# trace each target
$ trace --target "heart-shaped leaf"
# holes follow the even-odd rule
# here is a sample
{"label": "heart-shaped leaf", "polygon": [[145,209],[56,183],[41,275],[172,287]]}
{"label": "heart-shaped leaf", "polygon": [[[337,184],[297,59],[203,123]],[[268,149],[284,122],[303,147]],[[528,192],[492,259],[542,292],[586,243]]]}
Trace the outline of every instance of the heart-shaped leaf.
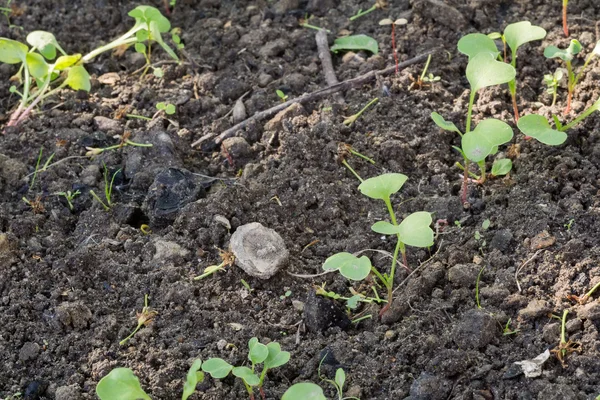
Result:
{"label": "heart-shaped leaf", "polygon": [[504,35],[506,42],[514,53],[516,53],[517,49],[522,45],[529,42],[543,39],[546,35],[546,31],[541,27],[533,25],[528,21],[522,21],[520,22],[514,23],[507,26],[504,31]]}
{"label": "heart-shaped leaf", "polygon": [[559,58],[565,61],[572,61],[575,55],[579,53],[582,47],[578,40],[572,39],[569,46],[567,49],[561,49],[555,46],[549,46],[545,48],[544,53],[545,58]]}
{"label": "heart-shaped leaf", "polygon": [[479,33],[473,33],[464,36],[460,39],[457,46],[458,46],[458,51],[468,56],[470,59],[482,52],[495,54],[494,55],[495,58],[501,52],[499,52],[495,43],[491,38],[486,35]]}
{"label": "heart-shaped leaf", "polygon": [[347,252],[341,252],[333,255],[326,259],[325,263],[323,265],[323,270],[327,271],[338,270],[345,277],[352,280],[359,281],[365,279],[369,274],[372,267],[369,258],[365,256],[359,258]]}
{"label": "heart-shaped leaf", "polygon": [[211,358],[207,360],[202,364],[202,370],[205,372],[210,374],[213,378],[217,379],[221,379],[226,377],[230,372],[233,368],[233,366],[222,359],[218,358]]}
{"label": "heart-shaped leaf", "polygon": [[89,91],[91,88],[90,77],[88,73],[83,66],[74,66],[69,69],[67,79],[66,77],[65,83],[70,87],[75,90],[80,90]]}
{"label": "heart-shaped leaf", "polygon": [[436,112],[431,112],[431,117],[435,124],[442,129],[449,131],[453,131],[458,133],[462,136],[462,133],[456,126],[453,122],[447,121],[439,114]]}
{"label": "heart-shaped leaf", "polygon": [[433,245],[434,241],[434,233],[430,226],[432,222],[432,218],[429,212],[422,211],[413,213],[406,217],[399,225],[399,231],[400,239],[404,244],[415,247],[429,247]]}
{"label": "heart-shaped leaf", "polygon": [[515,79],[516,73],[514,68],[509,64],[503,62],[497,61],[495,53],[481,52],[471,58],[467,66],[466,73],[467,78],[471,86],[471,90],[476,92],[483,88],[510,82]]}
{"label": "heart-shaped leaf", "polygon": [[202,382],[204,379],[204,375],[202,372],[198,372],[203,362],[199,359],[196,359],[190,368],[187,374],[183,389],[182,400],[185,400],[195,392],[197,384]]}
{"label": "heart-shaped leaf", "polygon": [[5,38],[0,38],[0,62],[8,64],[16,64],[24,62],[29,49],[27,46],[17,41]]}
{"label": "heart-shaped leaf", "polygon": [[500,120],[496,119],[487,119],[482,121],[476,126],[475,131],[481,131],[485,135],[487,139],[492,145],[497,146],[504,144],[510,141],[513,137],[513,131],[511,127],[506,123]]}
{"label": "heart-shaped leaf", "polygon": [[280,400],[328,400],[325,396],[321,387],[313,383],[309,382],[303,382],[292,385],[290,388],[288,388]]}
{"label": "heart-shaped leaf", "polygon": [[269,351],[266,345],[260,343],[256,337],[250,339],[248,345],[249,349],[248,358],[253,364],[257,364],[261,363],[268,357]]}
{"label": "heart-shaped leaf", "polygon": [[130,11],[128,15],[136,19],[136,23],[144,22],[149,25],[151,22],[155,22],[158,29],[161,33],[168,32],[171,26],[169,20],[162,15],[159,10],[153,7],[149,6],[141,5]]}
{"label": "heart-shaped leaf", "polygon": [[289,362],[290,357],[290,353],[286,351],[281,351],[280,344],[276,342],[272,342],[267,344],[267,349],[268,347],[269,354],[267,358],[264,362],[264,367],[270,369],[278,367],[285,364]]}
{"label": "heart-shaped leaf", "polygon": [[547,119],[543,116],[535,114],[531,114],[521,117],[517,123],[517,125],[520,131],[527,136],[532,137],[544,144],[552,146],[556,146],[565,142],[567,138],[567,133],[553,129],[552,129]]}
{"label": "heart-shaped leaf", "polygon": [[110,373],[100,380],[96,387],[96,393],[101,400],[137,400],[141,399],[146,400],[151,400],[151,399],[140,386],[140,382],[131,369],[125,368],[115,368]]}
{"label": "heart-shaped leaf", "polygon": [[499,159],[494,161],[491,172],[493,176],[503,176],[507,174],[511,171],[512,167],[512,161],[509,159]]}
{"label": "heart-shaped leaf", "polygon": [[374,54],[378,54],[378,44],[376,40],[368,36],[363,34],[355,35],[342,37],[335,39],[334,44],[331,48],[331,51],[335,53],[335,52],[351,50],[365,50],[370,52]]}
{"label": "heart-shaped leaf", "polygon": [[28,68],[31,75],[35,78],[41,79],[47,75],[49,71],[49,67],[44,58],[40,54],[34,53],[28,53],[26,56],[26,63]]}
{"label": "heart-shaped leaf", "polygon": [[405,175],[397,173],[387,173],[366,180],[360,184],[358,188],[360,192],[370,198],[377,199],[386,200],[390,198],[391,194],[395,193],[400,190],[400,189],[407,180],[409,178]]}
{"label": "heart-shaped leaf", "polygon": [[247,385],[251,386],[255,386],[259,384],[260,380],[258,376],[254,374],[250,368],[244,366],[240,367],[235,367],[232,371],[233,375],[237,377],[242,379]]}
{"label": "heart-shaped leaf", "polygon": [[63,55],[67,55],[64,51],[60,46],[57,41],[55,37],[52,33],[44,31],[34,31],[27,35],[26,41],[34,48],[38,50],[46,59],[51,60],[55,58],[57,48]]}

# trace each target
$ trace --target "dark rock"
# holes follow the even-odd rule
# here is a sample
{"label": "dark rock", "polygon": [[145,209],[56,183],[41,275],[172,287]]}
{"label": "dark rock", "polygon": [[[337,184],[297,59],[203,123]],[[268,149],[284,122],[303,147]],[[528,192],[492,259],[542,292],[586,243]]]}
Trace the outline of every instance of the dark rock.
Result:
{"label": "dark rock", "polygon": [[570,386],[565,384],[551,384],[546,386],[538,393],[537,400],[562,400],[575,399],[579,398],[576,393],[574,389]]}
{"label": "dark rock", "polygon": [[381,323],[385,325],[390,325],[400,320],[400,318],[408,312],[409,308],[408,304],[405,298],[397,298],[393,300],[392,304],[388,310],[381,316]]}
{"label": "dark rock", "polygon": [[490,242],[490,247],[493,249],[497,249],[502,252],[504,252],[508,250],[513,238],[513,235],[511,231],[507,229],[503,229],[496,232]]}
{"label": "dark rock", "polygon": [[259,87],[266,87],[267,85],[273,81],[273,77],[270,75],[266,73],[261,73],[258,78],[258,83]]}
{"label": "dark rock", "polygon": [[142,208],[150,220],[152,227],[165,227],[174,221],[180,211],[185,205],[198,199],[204,192],[204,188],[195,178],[193,174],[186,170],[175,168],[166,168],[160,172],[155,176],[154,181],[150,187]]}
{"label": "dark rock", "polygon": [[307,78],[303,74],[295,72],[297,73],[292,73],[284,77],[284,83],[292,89],[297,93],[301,93],[306,90]]}
{"label": "dark rock", "polygon": [[411,384],[409,400],[443,400],[447,399],[452,389],[452,383],[450,380],[430,374],[426,372],[422,372],[420,376]]}
{"label": "dark rock", "polygon": [[304,312],[304,320],[307,328],[313,332],[322,332],[332,327],[338,327],[345,330],[351,325],[351,322],[344,311],[331,300],[318,296],[311,290],[305,303]]}
{"label": "dark rock", "polygon": [[251,147],[245,139],[241,137],[231,137],[223,140],[222,145],[227,152],[234,160],[238,160],[240,158],[248,156],[252,151]]}
{"label": "dark rock", "polygon": [[3,180],[5,182],[9,185],[13,186],[17,185],[21,178],[26,175],[27,171],[27,166],[22,162],[8,157],[0,153],[0,186]]}
{"label": "dark rock", "polygon": [[471,287],[475,287],[478,274],[481,269],[481,267],[474,264],[458,264],[448,269],[448,280],[458,286],[467,288]]}
{"label": "dark rock", "polygon": [[542,330],[542,335],[544,339],[547,343],[556,343],[558,342],[560,338],[561,328],[561,324],[557,322],[555,323],[551,323],[544,326]]}
{"label": "dark rock", "polygon": [[484,312],[477,310],[468,310],[463,316],[458,324],[453,331],[454,342],[462,349],[478,349],[486,346],[493,341],[498,331],[496,322],[491,316]]}
{"label": "dark rock", "polygon": [[217,84],[214,91],[216,96],[224,103],[240,98],[247,90],[247,85],[237,79],[233,78],[225,77]]}

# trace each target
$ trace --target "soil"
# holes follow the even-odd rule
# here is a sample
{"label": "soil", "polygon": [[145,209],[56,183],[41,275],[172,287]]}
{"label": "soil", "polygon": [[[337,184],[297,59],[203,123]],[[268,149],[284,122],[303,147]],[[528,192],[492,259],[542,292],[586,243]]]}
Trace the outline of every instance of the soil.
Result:
{"label": "soil", "polygon": [[[114,367],[130,367],[153,399],[180,399],[185,373],[195,358],[221,357],[238,366],[245,363],[249,338],[278,342],[292,355],[289,364],[269,372],[265,387],[266,399],[278,399],[293,382],[319,382],[318,365],[326,354],[321,373],[331,378],[339,366],[347,372],[347,395],[367,399],[594,399],[600,392],[600,308],[595,295],[585,306],[568,299],[568,295],[582,296],[599,281],[600,199],[600,119],[594,114],[570,132],[566,144],[552,148],[524,138],[515,127],[506,86],[482,91],[475,107],[475,122],[487,117],[501,118],[515,128],[514,145],[500,150],[515,162],[511,176],[469,187],[470,208],[464,210],[460,200],[461,178],[451,146],[460,143],[457,135],[437,129],[428,116],[435,110],[462,127],[469,93],[464,73],[467,59],[456,51],[456,42],[464,33],[500,31],[507,23],[528,20],[547,29],[547,39],[524,46],[519,55],[518,72],[521,113],[560,114],[567,94],[563,88],[553,109],[541,78],[559,65],[541,54],[548,44],[565,46],[559,1],[398,0],[351,23],[348,17],[372,5],[371,1],[309,0],[179,0],[169,20],[181,29],[186,53],[196,64],[163,64],[164,79],[132,73],[144,64],[136,53],[105,54],[86,65],[93,78],[90,94],[68,91],[48,100],[28,121],[0,136],[0,398],[20,392],[27,399],[93,399],[97,382]],[[398,268],[396,300],[380,320],[380,306],[363,306],[346,317],[343,303],[314,296],[314,284],[348,297],[351,286],[370,295],[369,284],[353,284],[336,273],[307,278],[290,275],[319,275],[323,261],[335,252],[371,249],[393,251],[394,241],[370,232],[370,225],[388,215],[383,204],[359,194],[355,177],[335,160],[339,141],[376,160],[375,166],[353,157],[347,160],[364,179],[385,172],[404,172],[410,179],[392,201],[399,216],[426,209],[440,222],[433,249],[408,248],[408,262],[414,273]],[[333,55],[337,77],[342,80],[393,64],[389,27],[377,24],[383,18],[404,16],[410,23],[396,30],[401,61],[443,44],[445,50],[434,55],[429,71],[442,79],[430,88],[407,90],[423,66],[416,65],[344,94],[345,106],[328,100],[297,107],[293,116],[254,123],[220,146],[210,141],[195,149],[189,144],[209,133],[220,133],[234,124],[230,111],[241,97],[248,116],[278,104],[277,88],[292,98],[325,86],[313,32],[297,25],[308,14],[311,23],[338,32],[344,29],[373,36],[381,46],[379,56],[360,54],[348,63]],[[13,1],[21,13],[10,20],[23,29],[0,26],[0,36],[22,40],[32,30],[51,30],[66,51],[84,53],[123,34],[132,25],[127,13],[139,3],[113,0],[63,1]],[[191,279],[220,261],[219,254],[239,226],[257,221],[281,235],[291,256],[285,266],[270,280],[255,279],[234,265],[204,280]],[[560,321],[552,317],[568,309],[567,337],[581,345],[581,352],[567,355],[565,367],[552,355],[537,378],[526,378],[513,362],[530,359],[559,345]],[[600,16],[600,4],[593,0],[572,0],[569,8],[571,36],[580,39],[587,55],[598,39],[595,22]],[[207,378],[192,399],[246,399],[247,395],[240,380]],[[599,66],[593,61],[575,96],[571,119],[598,98]],[[0,66],[0,122],[5,123],[17,100],[8,90],[15,67]],[[115,176],[114,205],[107,213],[88,192],[104,192],[103,165]],[[157,317],[122,347],[118,343],[133,330],[146,293]],[[127,147],[86,158],[86,148],[116,145],[128,131],[134,141],[155,144],[152,148]],[[125,112],[151,117],[158,101],[176,104],[176,115],[151,121],[122,117]],[[381,99],[349,128],[341,122],[376,96]],[[54,153],[53,162],[65,160],[32,177],[41,148],[43,164]],[[384,254],[369,251],[375,266],[384,272],[390,263]],[[57,192],[80,190],[71,208]],[[156,50],[153,61],[168,60],[166,53]],[[41,204],[33,210],[22,198]],[[323,382],[329,399],[336,394]],[[371,314],[356,324],[347,321]]]}

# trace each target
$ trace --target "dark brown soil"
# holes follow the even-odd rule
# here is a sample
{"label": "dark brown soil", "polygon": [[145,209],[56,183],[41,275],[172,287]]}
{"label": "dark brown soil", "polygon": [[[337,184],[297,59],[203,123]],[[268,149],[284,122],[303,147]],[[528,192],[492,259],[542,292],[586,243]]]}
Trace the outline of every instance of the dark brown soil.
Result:
{"label": "dark brown soil", "polygon": [[[277,399],[296,381],[319,381],[317,369],[321,357],[330,352],[322,371],[330,376],[341,366],[348,375],[348,394],[364,399],[594,399],[600,392],[600,306],[594,297],[584,307],[567,299],[567,295],[584,295],[600,278],[600,134],[597,114],[571,131],[566,144],[551,149],[514,131],[519,153],[510,176],[469,190],[470,210],[463,210],[459,197],[461,178],[455,167],[457,136],[437,129],[428,117],[433,110],[462,126],[469,94],[464,72],[467,59],[456,51],[456,42],[464,33],[500,31],[507,23],[528,20],[545,28],[549,36],[520,50],[518,72],[521,113],[560,113],[567,93],[563,89],[553,111],[541,77],[558,66],[542,57],[543,48],[550,44],[564,45],[559,0],[447,0],[447,9],[428,0],[399,0],[351,23],[347,17],[372,5],[372,1],[300,0],[179,0],[170,20],[181,29],[186,51],[199,66],[166,64],[164,79],[131,75],[143,62],[130,49],[122,56],[104,54],[87,66],[94,79],[90,94],[67,91],[47,101],[31,119],[0,137],[0,398],[20,392],[30,399],[93,399],[97,382],[117,365],[133,369],[153,399],[180,399],[184,375],[195,358],[221,357],[238,366],[244,362],[249,338],[278,342],[292,354],[290,363],[269,373],[265,387],[267,399]],[[351,318],[371,313],[372,317],[346,328],[306,329],[301,308],[312,308],[315,284],[347,296],[350,283],[337,273],[305,279],[288,274],[318,274],[326,257],[340,251],[393,250],[394,243],[369,231],[372,223],[387,216],[383,205],[358,193],[356,179],[334,159],[338,142],[345,142],[378,162],[373,166],[353,157],[349,161],[364,179],[385,172],[402,172],[410,179],[394,201],[398,216],[425,209],[446,222],[430,251],[409,248],[409,265],[418,271],[397,289],[397,300],[381,322],[378,307],[359,309]],[[343,29],[372,36],[380,43],[381,55],[347,63],[334,55],[337,76],[342,81],[392,64],[389,27],[378,26],[380,18],[406,16],[410,24],[397,30],[400,59],[407,59],[442,44],[448,52],[436,53],[429,70],[443,80],[424,90],[406,90],[423,66],[418,65],[344,94],[346,108],[327,101],[305,105],[303,112],[267,131],[263,122],[252,124],[224,149],[210,142],[194,150],[189,144],[210,132],[219,133],[233,125],[230,112],[241,95],[248,116],[277,104],[276,88],[292,98],[325,86],[312,30],[297,25],[308,14],[312,23],[338,32]],[[63,1],[13,1],[24,13],[10,19],[23,30],[0,24],[0,36],[23,40],[29,31],[53,31],[66,51],[83,53],[124,33],[132,24],[127,12],[139,3],[113,0]],[[237,226],[257,221],[281,234],[291,255],[288,265],[269,281],[254,279],[235,266],[202,281],[191,280],[208,266],[220,262],[218,248],[224,249]],[[565,368],[552,356],[537,379],[515,373],[513,362],[532,358],[559,344],[560,325],[550,314],[560,315],[569,308],[567,337],[581,344],[581,353],[568,355]],[[581,41],[587,54],[596,43],[600,3],[593,0],[572,0],[569,6],[571,35]],[[157,172],[168,168],[181,179],[177,210],[165,216],[157,211],[152,184]],[[514,126],[508,91],[503,87],[484,91],[478,98],[474,118],[497,117]],[[220,381],[209,378],[198,387],[197,399],[247,399],[243,385],[231,377]],[[594,61],[576,93],[572,117],[597,100],[600,69]],[[102,165],[118,170],[112,211],[105,212],[88,192],[103,192]],[[159,100],[177,104],[174,122],[116,118],[126,105],[133,114],[152,116]],[[85,146],[100,147],[116,144],[127,130],[136,141],[156,144],[150,149],[125,148],[88,159]],[[17,100],[8,93],[13,66],[0,66],[0,122],[5,123]],[[123,347],[118,344],[134,327],[146,293],[159,316]],[[40,149],[55,161],[76,156],[32,177]],[[341,122],[376,96],[381,100],[350,128]],[[80,189],[72,211],[56,192]],[[369,252],[375,266],[385,271],[389,261],[379,253]],[[98,77],[115,71],[121,79],[113,84],[101,83]],[[483,266],[479,288],[481,308],[476,308],[476,279]],[[37,214],[21,198],[42,202]],[[105,128],[93,119],[99,116],[111,119]],[[408,277],[401,268],[396,275],[397,285]],[[153,231],[147,236],[139,228],[145,222]],[[242,278],[254,289],[249,294],[241,282]],[[502,335],[507,324],[515,333]],[[166,54],[156,51],[156,62]]]}

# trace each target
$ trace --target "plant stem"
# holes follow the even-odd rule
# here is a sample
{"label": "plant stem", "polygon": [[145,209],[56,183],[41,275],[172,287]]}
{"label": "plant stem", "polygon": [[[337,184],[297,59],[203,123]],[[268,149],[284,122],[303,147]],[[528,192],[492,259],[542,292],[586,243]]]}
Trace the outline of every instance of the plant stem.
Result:
{"label": "plant stem", "polygon": [[424,67],[420,77],[419,79],[421,82],[425,78],[426,74],[427,71],[431,61],[432,55],[430,54],[427,59],[426,63]]}
{"label": "plant stem", "polygon": [[81,59],[83,63],[86,63],[102,53],[123,45],[129,45],[137,42],[137,37],[130,37],[135,34],[138,30],[143,29],[143,25],[136,25],[129,31],[116,40],[98,48],[87,54]]}
{"label": "plant stem", "polygon": [[351,323],[356,324],[361,321],[367,319],[372,318],[372,315],[370,314],[363,316],[355,319],[351,321]]}
{"label": "plant stem", "polygon": [[584,298],[588,298],[592,296],[592,295],[600,286],[600,282],[598,282],[590,291],[585,294]]}
{"label": "plant stem", "polygon": [[350,126],[354,122],[372,105],[378,101],[378,98],[374,98],[357,113],[351,116],[344,121],[343,122],[345,125]]}
{"label": "plant stem", "polygon": [[486,169],[485,160],[483,160],[478,163],[481,173],[481,176],[479,180],[478,178],[478,183],[481,184],[485,183],[486,179]]}
{"label": "plant stem", "polygon": [[152,118],[144,116],[132,114],[126,114],[126,117],[140,119],[145,120],[152,121]]}
{"label": "plant stem", "polygon": [[342,164],[351,171],[354,175],[361,183],[364,181],[357,173],[346,161],[347,160],[342,160]]}
{"label": "plant stem", "polygon": [[105,211],[109,211],[110,209],[110,207],[105,204],[99,197],[95,192],[94,190],[90,190],[90,194],[104,207]]}
{"label": "plant stem", "polygon": [[570,0],[563,0],[562,19],[563,17],[563,31],[565,35],[565,37],[568,37],[569,35],[568,23],[567,18],[567,9],[568,1]]}
{"label": "plant stem", "polygon": [[[395,63],[395,74],[397,75],[399,72],[399,62],[396,45],[395,40],[395,25],[396,24],[392,23],[392,45],[393,55]],[[431,57],[431,55],[429,55],[428,62],[428,64]]]}
{"label": "plant stem", "polygon": [[563,132],[564,132],[576,125],[595,111],[597,110],[597,107],[593,106],[586,110],[580,115],[571,122],[569,124],[562,126],[559,130]]}
{"label": "plant stem", "polygon": [[[566,336],[566,321],[567,315],[569,311],[564,309],[563,314],[561,321],[561,343],[565,344],[567,343]],[[563,355],[567,353],[566,352],[566,350],[563,350],[565,353],[563,353]]]}
{"label": "plant stem", "polygon": [[564,111],[564,115],[567,115],[570,111],[573,94],[575,87],[575,80],[576,78],[573,72],[572,65],[570,61],[567,61],[566,63],[568,74],[568,92],[567,103],[566,107]]}
{"label": "plant stem", "polygon": [[[470,177],[475,178],[473,179],[480,180],[481,178],[481,177],[470,171],[467,171]],[[464,166],[459,162],[456,162],[455,165],[457,167],[463,171],[466,171]]]}
{"label": "plant stem", "polygon": [[360,11],[355,15],[349,18],[351,22],[371,12],[376,10],[378,7],[376,3],[375,5],[374,5],[368,9],[363,11],[362,10]]}
{"label": "plant stem", "polygon": [[358,152],[351,148],[350,148],[347,150],[351,152],[350,153],[364,159],[365,160],[372,164],[376,164],[376,162],[370,158]]}
{"label": "plant stem", "polygon": [[328,33],[331,33],[331,31],[327,29],[323,28],[313,25],[312,25],[307,22],[304,23],[300,25],[300,26],[311,29],[319,31],[320,30],[324,30]]}

